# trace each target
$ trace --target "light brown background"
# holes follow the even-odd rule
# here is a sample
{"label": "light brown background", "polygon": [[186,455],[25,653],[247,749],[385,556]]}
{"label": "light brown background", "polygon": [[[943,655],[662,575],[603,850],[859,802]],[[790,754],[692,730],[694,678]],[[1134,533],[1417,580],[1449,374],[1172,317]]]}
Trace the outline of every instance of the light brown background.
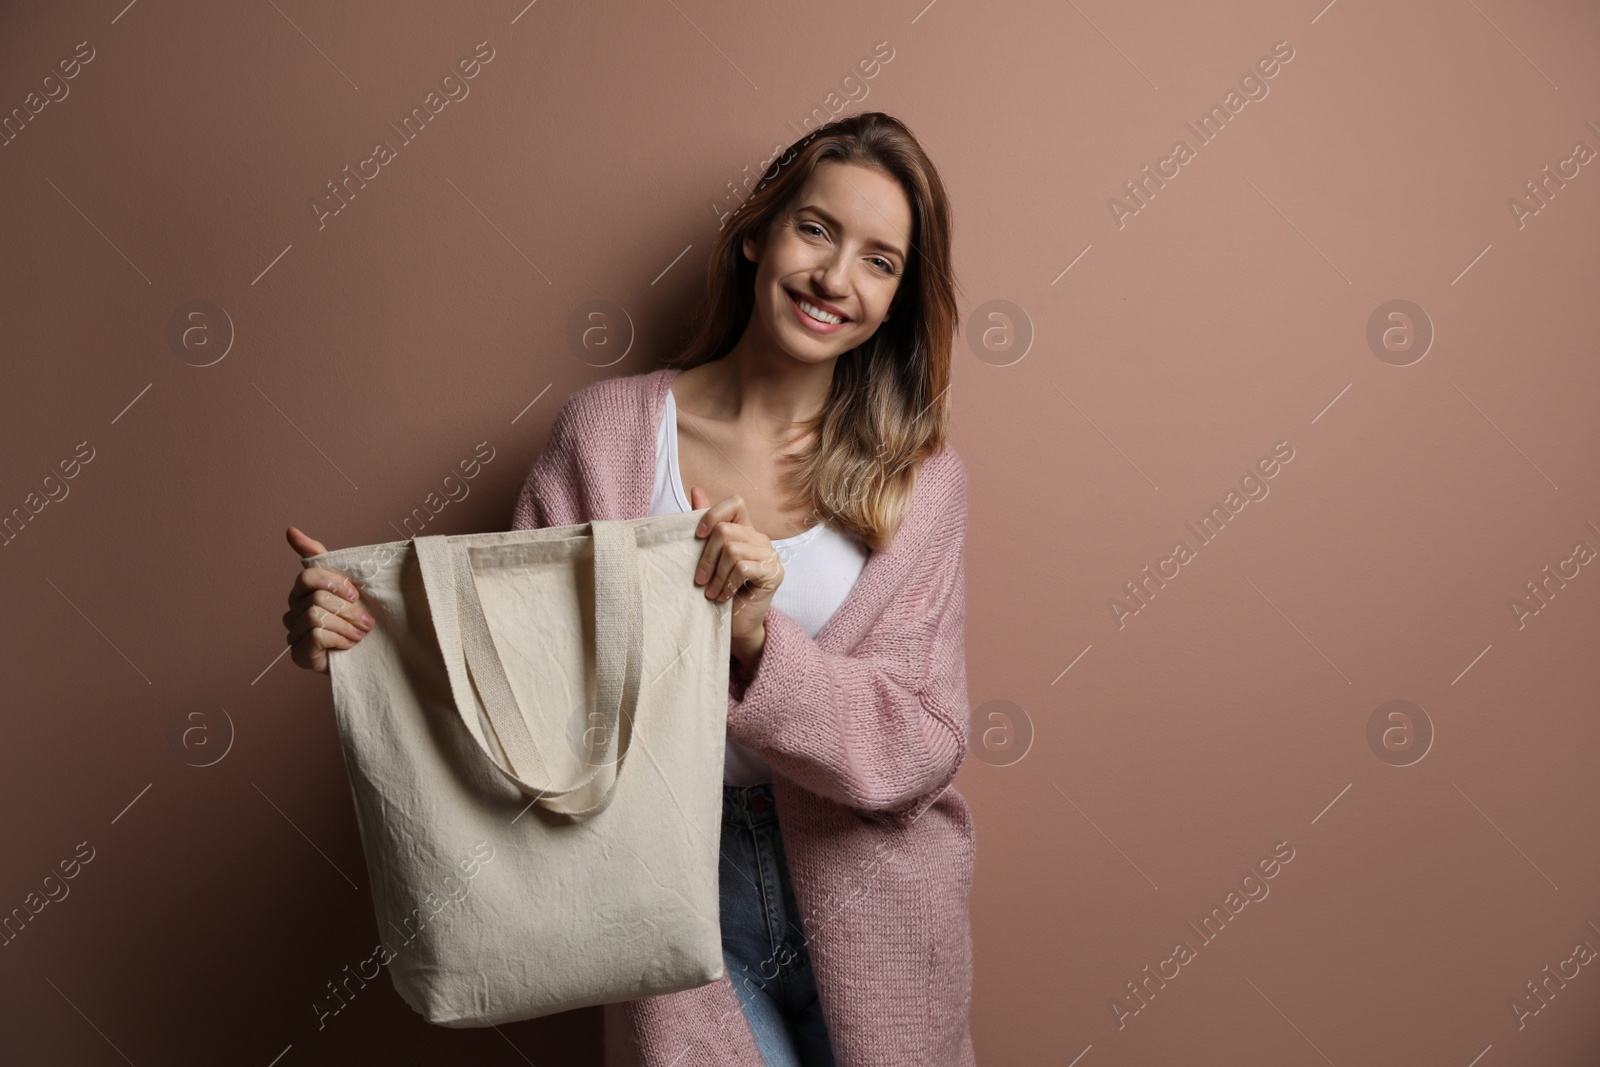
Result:
{"label": "light brown background", "polygon": [[[0,552],[6,681],[0,910],[18,906],[85,840],[95,857],[0,956],[0,1044],[9,1063],[597,1063],[600,1011],[465,1033],[428,1027],[380,979],[318,1031],[311,1002],[374,942],[373,914],[326,682],[281,659],[283,600],[298,566],[282,535],[292,522],[333,546],[383,541],[484,440],[495,457],[426,532],[498,530],[563,398],[601,376],[647,370],[673,345],[719,221],[749,174],[831,108],[888,110],[911,124],[951,190],[966,332],[997,326],[988,346],[957,343],[954,440],[970,471],[969,660],[975,746],[959,782],[978,823],[973,1031],[982,1064],[1580,1065],[1600,1053],[1600,970],[1589,964],[1520,1029],[1510,1001],[1600,933],[1595,816],[1597,570],[1591,562],[1520,628],[1509,603],[1581,543],[1600,548],[1595,295],[1600,164],[1587,164],[1520,227],[1507,202],[1582,143],[1600,149],[1599,14],[1583,2],[1270,3],[835,3],[761,7],[725,0],[437,4],[109,2],[8,5],[0,18],[0,109],[9,114],[84,40],[95,56],[0,154],[4,346],[0,511],[20,507],[81,441],[95,456]],[[1368,318],[1395,298],[1419,305],[1436,336],[1422,360],[1394,367],[1367,345]],[[222,361],[194,367],[166,339],[175,313],[200,298],[225,310],[236,336]],[[1421,761],[1394,767],[1366,739],[1373,713],[1397,698],[1419,705],[1435,737]],[[411,145],[388,129],[483,40],[496,55]],[[1282,440],[1295,456],[1209,545],[1186,531]],[[1282,40],[1295,54],[1209,145],[1186,130]],[[1283,840],[1296,855],[1213,944],[1189,930]],[[309,202],[383,138],[398,155],[320,230]],[[1107,204],[1181,138],[1196,158],[1120,228]],[[1183,538],[1196,558],[1120,628],[1108,604]],[[1197,957],[1120,1029],[1110,1004],[1182,939]],[[573,349],[570,324],[595,299],[620,306],[637,335],[612,318],[609,348]],[[882,41],[894,54],[870,79],[848,78]]]}

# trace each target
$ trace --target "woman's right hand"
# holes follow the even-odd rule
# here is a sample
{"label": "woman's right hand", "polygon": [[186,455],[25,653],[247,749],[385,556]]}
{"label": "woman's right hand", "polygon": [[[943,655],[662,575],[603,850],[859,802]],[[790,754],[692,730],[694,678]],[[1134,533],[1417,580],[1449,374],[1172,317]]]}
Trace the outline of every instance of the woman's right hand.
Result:
{"label": "woman's right hand", "polygon": [[[303,567],[296,576],[289,597],[289,608],[283,616],[293,661],[300,666],[324,674],[328,673],[328,649],[350,649],[375,623],[359,598],[359,591],[342,572],[320,567]],[[289,543],[303,559],[328,550],[320,543],[291,525],[285,533]]]}

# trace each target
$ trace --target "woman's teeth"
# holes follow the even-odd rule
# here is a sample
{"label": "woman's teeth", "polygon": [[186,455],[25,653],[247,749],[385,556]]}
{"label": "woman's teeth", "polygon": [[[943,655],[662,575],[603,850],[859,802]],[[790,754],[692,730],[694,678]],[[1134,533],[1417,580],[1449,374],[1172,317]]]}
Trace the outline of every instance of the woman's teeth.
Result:
{"label": "woman's teeth", "polygon": [[831,324],[837,324],[846,321],[839,316],[827,312],[809,303],[802,298],[796,297],[796,301],[800,307],[806,314],[819,321]]}

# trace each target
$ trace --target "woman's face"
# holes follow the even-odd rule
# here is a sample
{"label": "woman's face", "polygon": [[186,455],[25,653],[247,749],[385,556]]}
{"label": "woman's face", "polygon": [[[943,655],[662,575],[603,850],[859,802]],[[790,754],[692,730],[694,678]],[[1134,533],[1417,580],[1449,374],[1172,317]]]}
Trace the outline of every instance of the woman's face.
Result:
{"label": "woman's face", "polygon": [[761,239],[745,238],[744,256],[758,264],[754,285],[756,308],[776,343],[791,356],[811,363],[834,359],[870,338],[888,313],[910,260],[911,204],[898,182],[880,170],[829,160],[819,165]]}

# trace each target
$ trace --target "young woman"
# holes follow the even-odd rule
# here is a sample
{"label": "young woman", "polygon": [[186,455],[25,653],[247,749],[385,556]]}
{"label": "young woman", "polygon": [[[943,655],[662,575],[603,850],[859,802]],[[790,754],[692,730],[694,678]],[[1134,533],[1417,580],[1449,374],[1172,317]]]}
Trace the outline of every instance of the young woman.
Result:
{"label": "young woman", "polygon": [[[710,597],[734,601],[720,876],[725,978],[706,986],[628,1003],[630,1026],[644,1065],[973,1065],[969,1024],[972,960],[967,910],[975,833],[965,800],[950,786],[966,753],[968,704],[964,650],[965,467],[947,441],[951,343],[956,321],[948,200],[933,165],[904,124],[875,111],[822,126],[788,150],[719,233],[685,352],[659,370],[596,382],[569,397],[514,506],[515,530],[707,508],[697,533],[706,543],[693,581]],[[296,663],[325,672],[327,649],[349,648],[371,626],[344,576],[313,567],[298,574],[285,620]],[[291,526],[288,540],[304,556],[326,550]]]}

